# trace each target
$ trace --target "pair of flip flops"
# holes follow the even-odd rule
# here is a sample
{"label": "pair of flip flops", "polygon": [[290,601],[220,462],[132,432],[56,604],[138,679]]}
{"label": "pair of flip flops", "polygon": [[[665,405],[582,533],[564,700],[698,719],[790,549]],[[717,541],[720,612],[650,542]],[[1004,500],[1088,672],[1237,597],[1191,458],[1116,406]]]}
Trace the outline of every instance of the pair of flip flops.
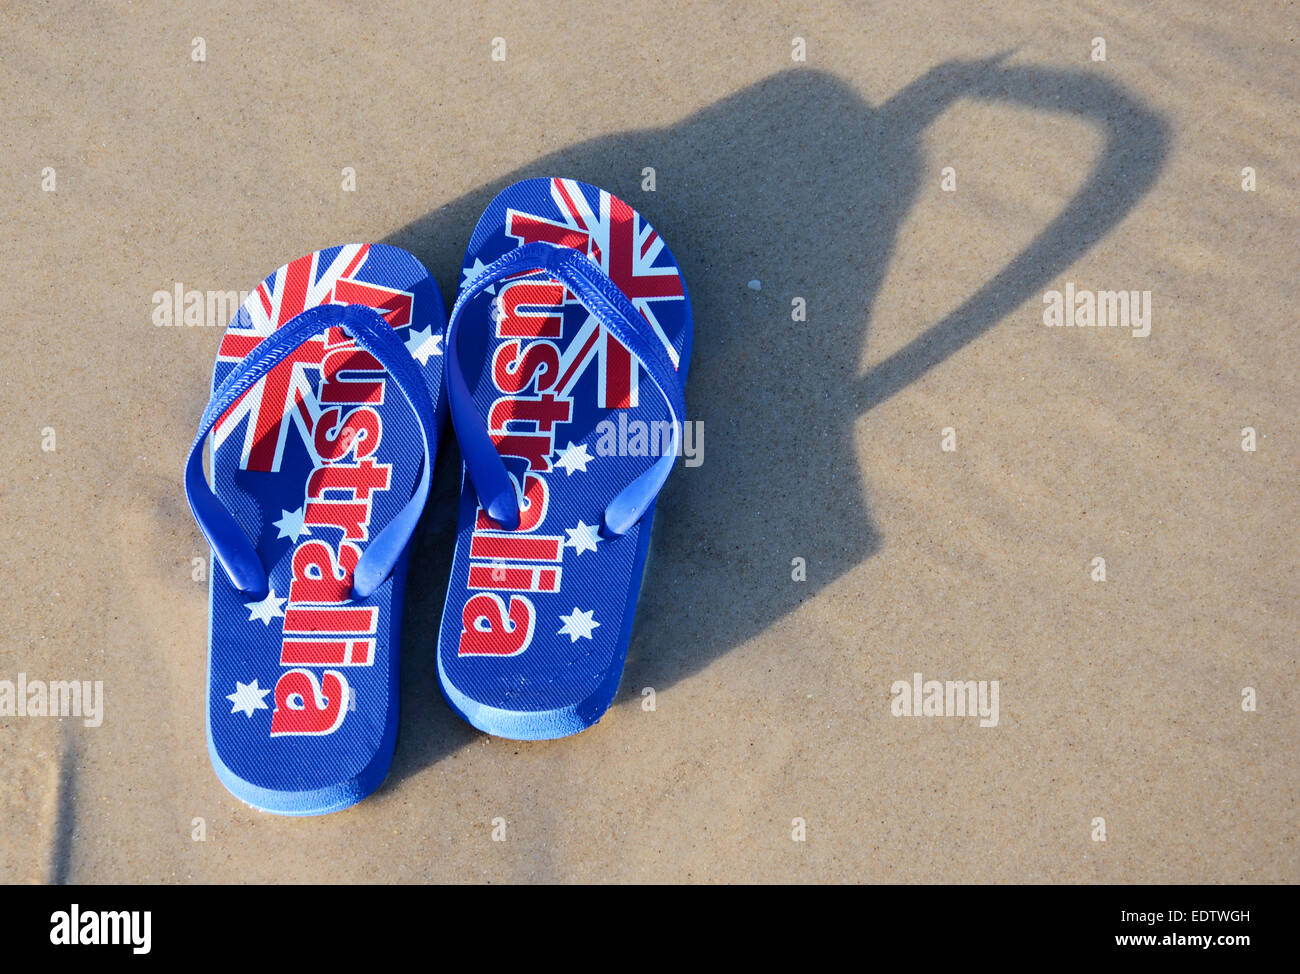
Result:
{"label": "pair of flip flops", "polygon": [[[599,721],[615,694],[626,656],[657,496],[679,450],[692,328],[689,301],[678,265],[660,236],[628,204],[595,186],[559,178],[516,182],[492,201],[471,236],[458,295],[449,319],[438,287],[416,257],[387,245],[351,245],[318,251],[279,268],[250,295],[222,336],[209,401],[188,459],[184,481],[192,510],[211,547],[207,726],[209,751],[219,778],[236,797],[262,810],[291,815],[322,814],[352,805],[379,787],[390,765],[396,741],[401,624],[410,539],[425,505],[443,419],[449,411],[464,461],[456,545],[437,648],[437,672],[445,698],[458,715],[488,734],[527,740],[566,737]],[[210,481],[202,468],[210,436]]]}

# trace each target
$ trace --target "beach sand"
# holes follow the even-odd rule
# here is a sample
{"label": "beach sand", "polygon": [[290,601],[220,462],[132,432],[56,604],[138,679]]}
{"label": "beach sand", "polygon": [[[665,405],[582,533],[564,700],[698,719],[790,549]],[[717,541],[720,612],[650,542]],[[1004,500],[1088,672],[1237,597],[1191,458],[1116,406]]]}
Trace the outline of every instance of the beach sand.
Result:
{"label": "beach sand", "polygon": [[[1300,96],[1294,4],[1104,3],[642,4],[548,4],[533,14],[494,0],[455,11],[409,1],[373,17],[350,6],[12,5],[0,14],[0,120],[8,281],[1,389],[0,678],[103,681],[104,721],[0,716],[0,880],[8,882],[1297,882],[1297,406]],[[155,325],[155,292],[248,290],[289,258],[351,240],[405,246],[429,266],[450,301],[472,224],[497,189],[524,175],[572,175],[627,198],[658,228],[682,263],[696,318],[687,418],[704,422],[704,463],[678,467],[664,492],[623,686],[606,718],[576,738],[535,744],[489,739],[451,715],[436,686],[434,647],[449,563],[457,461],[450,435],[413,556],[403,643],[400,739],[387,783],[360,806],[321,819],[289,820],[255,812],[226,793],[210,768],[203,734],[207,587],[192,576],[208,549],[185,504],[180,471],[206,397],[221,328]],[[999,681],[999,719],[894,716],[892,686],[922,679]],[[1149,292],[1149,329],[1044,327],[1045,293],[1074,290]]]}

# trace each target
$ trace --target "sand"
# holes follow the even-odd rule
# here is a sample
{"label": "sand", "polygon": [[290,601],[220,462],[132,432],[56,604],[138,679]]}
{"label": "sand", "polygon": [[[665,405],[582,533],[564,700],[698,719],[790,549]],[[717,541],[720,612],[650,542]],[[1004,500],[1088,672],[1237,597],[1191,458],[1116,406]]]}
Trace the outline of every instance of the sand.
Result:
{"label": "sand", "polygon": [[[1297,277],[1300,129],[1294,4],[940,3],[618,6],[400,3],[373,17],[349,5],[9,5],[0,15],[0,136],[8,281],[0,405],[1,678],[102,681],[103,720],[0,716],[0,879],[9,882],[1298,882],[1297,843]],[[527,744],[483,737],[450,714],[435,685],[434,642],[449,562],[456,453],[448,444],[413,557],[404,633],[400,738],[391,775],[374,797],[338,815],[294,821],[254,812],[227,794],[209,767],[204,736],[206,585],[192,576],[207,549],[183,499],[180,471],[204,401],[221,328],[156,325],[156,292],[247,290],[291,257],[348,240],[393,242],[422,258],[450,299],[473,221],[498,188],[523,175],[573,175],[627,198],[661,231],[682,263],[695,308],[696,351],[686,401],[706,432],[703,465],[678,468],[664,493],[623,687],[605,719],[575,739]],[[1045,327],[1045,293],[1149,291],[1150,329]],[[998,681],[999,719],[893,715],[916,672],[926,680]]]}

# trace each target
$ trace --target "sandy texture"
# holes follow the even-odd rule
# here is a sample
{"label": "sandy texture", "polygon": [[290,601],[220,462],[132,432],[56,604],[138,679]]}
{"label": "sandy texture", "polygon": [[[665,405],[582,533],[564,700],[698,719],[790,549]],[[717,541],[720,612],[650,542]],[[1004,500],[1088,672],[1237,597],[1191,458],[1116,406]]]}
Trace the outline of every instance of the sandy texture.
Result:
{"label": "sandy texture", "polygon": [[[1300,154],[1295,6],[1288,3],[1008,3],[899,3],[600,5],[596,16],[576,4],[400,4],[372,17],[347,4],[235,4],[187,12],[165,5],[8,4],[0,15],[0,137],[8,282],[1,386],[0,677],[104,681],[104,722],[0,717],[0,880],[111,882],[708,881],[1297,882],[1297,844],[1297,272]],[[406,246],[430,267],[450,300],[473,221],[497,189],[523,175],[573,175],[628,198],[664,235],[682,263],[695,306],[696,350],[686,401],[705,428],[704,465],[677,469],[664,496],[623,689],[604,721],[575,739],[530,745],[485,738],[450,715],[436,688],[433,646],[449,562],[455,452],[448,446],[414,556],[406,613],[400,741],[389,781],[363,805],[319,820],[284,820],[251,811],[226,793],[209,768],[203,732],[206,585],[192,580],[192,559],[208,554],[185,504],[179,473],[204,401],[220,328],[154,325],[154,291],[249,289],[282,262],[323,246],[361,239]],[[1043,294],[1065,287],[1151,291],[1151,332],[1044,327]],[[1000,721],[892,716],[891,683],[924,678],[1000,681]]]}

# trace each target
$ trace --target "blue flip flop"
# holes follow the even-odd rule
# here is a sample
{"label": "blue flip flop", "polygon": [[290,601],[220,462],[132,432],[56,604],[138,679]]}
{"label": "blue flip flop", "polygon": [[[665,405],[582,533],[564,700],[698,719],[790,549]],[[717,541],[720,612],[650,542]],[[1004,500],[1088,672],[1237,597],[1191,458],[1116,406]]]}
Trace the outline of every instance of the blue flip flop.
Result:
{"label": "blue flip flop", "polygon": [[[400,623],[409,541],[427,497],[442,413],[442,366],[445,307],[437,286],[417,259],[400,249],[382,245],[346,245],[309,254],[275,271],[250,295],[224,333],[213,377],[213,391],[187,462],[184,482],[192,511],[211,546],[207,728],[210,757],[219,778],[236,797],[261,810],[288,815],[324,814],[356,803],[380,785],[391,762],[397,729]],[[211,487],[203,472],[203,452],[211,432]]]}
{"label": "blue flip flop", "polygon": [[513,184],[489,205],[472,235],[447,335],[447,390],[452,420],[464,460],[456,546],[439,638],[438,667],[441,689],[454,710],[473,725],[491,734],[516,739],[549,739],[577,733],[600,719],[613,699],[623,669],[649,543],[655,502],[680,448],[692,330],[690,306],[680,269],[663,240],[627,203],[598,188],[570,179],[538,178]]}

